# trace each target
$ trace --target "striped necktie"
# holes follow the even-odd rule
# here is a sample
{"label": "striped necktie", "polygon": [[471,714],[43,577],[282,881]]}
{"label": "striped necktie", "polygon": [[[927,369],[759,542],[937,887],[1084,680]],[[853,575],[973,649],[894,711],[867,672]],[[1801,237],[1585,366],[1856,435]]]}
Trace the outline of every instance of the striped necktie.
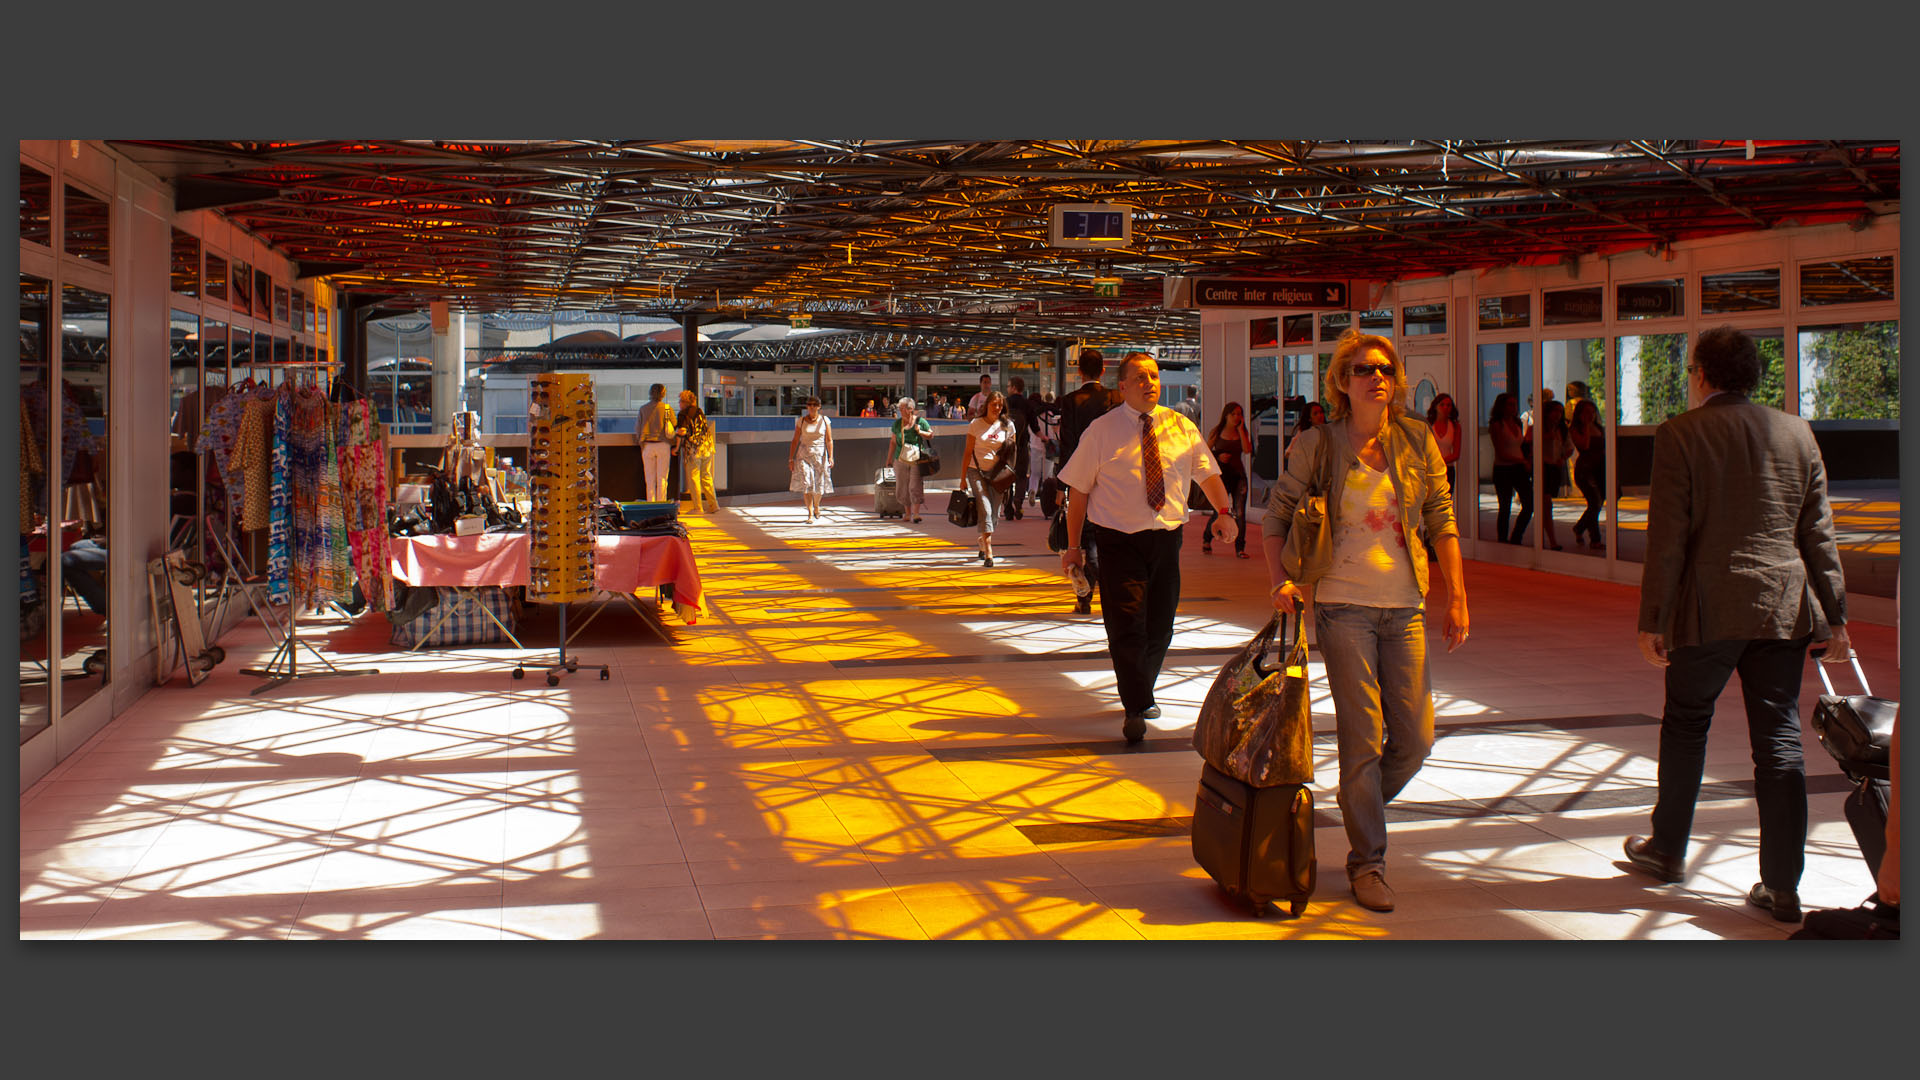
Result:
{"label": "striped necktie", "polygon": [[1141,416],[1141,447],[1146,497],[1149,506],[1156,511],[1162,510],[1166,500],[1164,473],[1157,440],[1153,428],[1151,413]]}

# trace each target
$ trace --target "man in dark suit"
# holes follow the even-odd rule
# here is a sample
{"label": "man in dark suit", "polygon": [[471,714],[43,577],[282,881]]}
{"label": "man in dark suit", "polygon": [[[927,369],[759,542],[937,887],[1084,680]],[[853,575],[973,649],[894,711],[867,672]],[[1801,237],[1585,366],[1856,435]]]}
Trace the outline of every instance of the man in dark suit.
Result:
{"label": "man in dark suit", "polygon": [[1808,645],[1825,642],[1824,662],[1845,662],[1851,657],[1842,571],[1836,550],[1822,458],[1807,421],[1747,399],[1762,371],[1753,339],[1728,326],[1701,334],[1687,369],[1691,409],[1659,425],[1655,437],[1639,622],[1639,645],[1648,662],[1666,669],[1656,803],[1649,837],[1630,836],[1624,847],[1630,863],[1664,881],[1681,881],[1714,705],[1734,670],[1740,675],[1753,752],[1760,831],[1760,879],[1747,901],[1787,923],[1800,921],[1797,887],[1804,863],[1807,812],[1798,702]]}
{"label": "man in dark suit", "polygon": [[[1120,403],[1123,399],[1120,390],[1105,388],[1101,382],[1104,366],[1104,355],[1096,349],[1082,348],[1078,356],[1078,366],[1083,379],[1082,386],[1066,395],[1059,404],[1059,435],[1058,468],[1063,468],[1070,459],[1088,425]],[[1084,563],[1081,569],[1091,586],[1098,588],[1098,559],[1092,532],[1088,530],[1083,536]],[[1091,593],[1077,598],[1075,610],[1077,614],[1091,614]]]}

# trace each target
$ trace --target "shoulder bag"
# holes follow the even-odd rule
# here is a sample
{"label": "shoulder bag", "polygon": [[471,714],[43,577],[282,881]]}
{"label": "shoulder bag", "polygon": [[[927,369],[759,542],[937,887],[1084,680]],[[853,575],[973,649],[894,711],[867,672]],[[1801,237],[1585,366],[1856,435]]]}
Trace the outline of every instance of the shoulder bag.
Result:
{"label": "shoulder bag", "polygon": [[1330,486],[1329,444],[1331,427],[1322,427],[1316,439],[1313,485],[1295,504],[1288,533],[1281,552],[1281,569],[1288,580],[1301,584],[1312,584],[1324,575],[1331,561],[1333,545],[1331,523],[1327,502]]}
{"label": "shoulder bag", "polygon": [[931,426],[920,428],[917,420],[916,427],[920,432],[921,443],[917,465],[923,478],[938,475],[941,463],[937,448],[932,438]]}
{"label": "shoulder bag", "polygon": [[997,491],[1004,492],[1010,488],[1015,478],[1015,474],[1011,458],[1011,442],[1003,442],[1001,454],[996,460],[996,466],[991,470],[981,468],[976,446],[974,466],[981,472],[983,479]]}

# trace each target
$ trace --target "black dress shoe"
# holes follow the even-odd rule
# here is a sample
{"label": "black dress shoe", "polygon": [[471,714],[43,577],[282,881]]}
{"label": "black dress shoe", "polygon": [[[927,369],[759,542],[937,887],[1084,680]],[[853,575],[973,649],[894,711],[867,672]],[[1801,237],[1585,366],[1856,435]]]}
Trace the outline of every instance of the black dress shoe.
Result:
{"label": "black dress shoe", "polygon": [[1128,712],[1124,716],[1122,732],[1126,742],[1130,745],[1136,745],[1143,742],[1147,727],[1145,714]]}
{"label": "black dress shoe", "polygon": [[1802,914],[1796,891],[1787,890],[1773,890],[1761,883],[1755,883],[1746,898],[1748,904],[1770,912],[1776,921],[1797,923],[1802,921]]}
{"label": "black dress shoe", "polygon": [[1628,861],[1641,870],[1663,881],[1678,882],[1684,878],[1682,861],[1659,851],[1653,847],[1650,839],[1632,835],[1625,841],[1624,850]]}

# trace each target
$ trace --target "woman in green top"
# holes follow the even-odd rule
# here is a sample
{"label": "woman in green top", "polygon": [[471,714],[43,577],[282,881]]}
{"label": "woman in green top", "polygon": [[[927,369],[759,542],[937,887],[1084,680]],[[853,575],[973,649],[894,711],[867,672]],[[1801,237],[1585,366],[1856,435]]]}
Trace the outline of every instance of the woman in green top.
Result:
{"label": "woman in green top", "polygon": [[717,513],[719,509],[715,492],[713,473],[715,446],[714,429],[691,391],[682,390],[673,453],[681,456],[686,487],[691,496],[694,513]]}
{"label": "woman in green top", "polygon": [[[923,478],[917,462],[932,446],[932,429],[928,420],[918,415],[917,405],[912,398],[902,397],[897,404],[898,417],[893,424],[887,465],[895,470],[896,492],[908,520],[919,523],[924,502]],[[912,460],[901,460],[904,447],[912,447]]]}

